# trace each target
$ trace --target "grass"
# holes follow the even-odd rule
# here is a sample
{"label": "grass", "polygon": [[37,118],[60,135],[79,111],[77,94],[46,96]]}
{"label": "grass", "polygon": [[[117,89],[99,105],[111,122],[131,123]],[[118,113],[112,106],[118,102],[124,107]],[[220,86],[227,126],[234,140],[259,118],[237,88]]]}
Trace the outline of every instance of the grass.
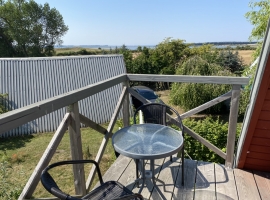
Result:
{"label": "grass", "polygon": [[[12,190],[16,187],[23,189],[28,180],[39,161],[43,153],[50,141],[54,133],[42,133],[28,136],[9,138],[5,139],[1,137],[0,142],[0,162],[4,164],[5,160],[8,165],[5,169],[5,171],[1,170],[0,179],[1,177],[3,182],[3,176],[5,176],[4,181],[8,182],[10,186],[6,185],[6,188],[1,188],[7,190]],[[94,159],[97,153],[104,135],[89,128],[82,128],[81,131],[83,155],[84,159]],[[58,178],[55,180],[62,179],[59,186],[65,191],[71,194],[74,194],[74,189],[72,171],[71,165],[51,170],[53,175]],[[70,154],[69,136],[66,132],[51,161],[51,163],[63,160],[67,160],[71,159]],[[110,140],[104,152],[100,166],[103,175],[115,160],[114,150]],[[52,196],[47,192],[46,192],[41,183],[39,183],[33,195],[34,198],[45,197]],[[92,165],[85,165],[85,173],[87,178]],[[95,176],[95,180],[93,186],[94,186],[98,179]],[[118,128],[116,124],[115,131]]]}

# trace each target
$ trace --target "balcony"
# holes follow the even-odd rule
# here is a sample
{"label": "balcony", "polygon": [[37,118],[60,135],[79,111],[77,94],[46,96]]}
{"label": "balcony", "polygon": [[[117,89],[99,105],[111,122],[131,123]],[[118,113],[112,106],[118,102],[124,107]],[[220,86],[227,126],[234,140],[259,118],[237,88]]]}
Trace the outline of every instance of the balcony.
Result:
{"label": "balcony", "polygon": [[[40,160],[27,183],[19,199],[27,199],[31,197],[39,181],[41,172],[49,163],[56,150],[58,145],[67,129],[69,130],[72,159],[82,159],[82,152],[80,136],[80,122],[100,132],[104,137],[95,160],[99,163],[101,160],[106,146],[110,141],[114,125],[122,112],[124,126],[128,126],[131,112],[130,99],[130,95],[134,96],[144,103],[148,101],[129,88],[129,81],[177,82],[204,83],[227,84],[232,84],[232,90],[225,94],[210,101],[181,115],[183,119],[191,116],[224,100],[231,99],[228,134],[227,141],[227,152],[225,153],[186,126],[186,133],[206,146],[224,159],[224,165],[186,159],[185,164],[185,186],[180,185],[181,174],[177,172],[182,168],[181,159],[175,155],[172,163],[168,158],[160,159],[155,162],[155,176],[166,182],[166,192],[160,187],[167,199],[265,199],[269,197],[270,193],[270,186],[269,173],[254,171],[246,171],[234,168],[234,149],[239,98],[241,85],[247,84],[249,78],[235,77],[210,77],[190,76],[121,74],[94,84],[42,101],[11,111],[0,116],[0,121],[1,127],[0,134],[37,118],[48,114],[60,108],[68,107],[67,112],[62,120],[51,141]],[[85,98],[102,92],[116,85],[122,86],[122,91],[116,104],[107,129],[81,114],[78,102]],[[139,189],[134,187],[135,173],[135,164],[131,159],[120,155],[104,176],[104,180],[117,180],[131,189],[135,192]],[[93,167],[89,174],[86,182],[76,181],[75,190],[78,195],[82,194],[91,187],[96,169]],[[152,187],[150,183],[143,189],[142,194],[146,199],[156,199],[160,198],[155,190],[152,191]],[[84,180],[85,178],[80,175],[79,171],[85,169],[81,168],[74,172],[74,180]],[[110,104],[108,98],[105,103]]]}

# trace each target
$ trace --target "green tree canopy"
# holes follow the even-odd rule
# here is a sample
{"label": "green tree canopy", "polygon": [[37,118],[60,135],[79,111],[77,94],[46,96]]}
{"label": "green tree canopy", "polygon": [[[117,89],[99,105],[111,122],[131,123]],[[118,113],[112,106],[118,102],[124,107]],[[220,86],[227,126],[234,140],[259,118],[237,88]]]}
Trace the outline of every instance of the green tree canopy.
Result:
{"label": "green tree canopy", "polygon": [[0,57],[16,57],[37,56],[52,55],[54,48],[54,44],[61,44],[62,42],[61,38],[68,31],[68,27],[65,24],[62,15],[54,8],[50,8],[49,4],[45,2],[44,6],[41,5],[32,0],[7,0],[9,1],[0,0]]}
{"label": "green tree canopy", "polygon": [[[229,91],[232,88],[228,85],[206,84],[192,83],[173,83],[172,88],[170,93],[170,97],[171,103],[179,106],[185,110],[190,110],[211,100]],[[191,57],[183,63],[179,63],[179,65],[176,71],[176,75],[187,75],[208,76],[234,76],[231,72],[218,65],[214,63],[210,63],[206,60],[197,55]],[[218,104],[204,111],[204,113],[219,113],[226,112],[226,104]]]}
{"label": "green tree canopy", "polygon": [[262,41],[265,35],[268,22],[270,15],[270,0],[264,0],[260,1],[251,1],[249,4],[249,6],[252,10],[246,13],[245,15],[246,17],[251,23],[254,27],[253,28],[250,36],[250,40],[254,40],[259,42],[259,44],[256,51],[254,55],[256,57],[255,58],[259,56],[261,49],[262,45]]}

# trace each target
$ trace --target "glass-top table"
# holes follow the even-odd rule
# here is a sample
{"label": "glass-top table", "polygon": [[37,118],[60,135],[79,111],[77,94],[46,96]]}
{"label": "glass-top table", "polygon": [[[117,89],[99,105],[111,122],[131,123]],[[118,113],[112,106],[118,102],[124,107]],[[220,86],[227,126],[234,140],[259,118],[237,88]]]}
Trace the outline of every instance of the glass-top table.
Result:
{"label": "glass-top table", "polygon": [[[141,168],[142,172],[142,177],[134,181],[137,182],[143,180],[142,186],[139,191],[139,194],[142,190],[146,179],[152,179],[153,184],[157,189],[163,198],[165,198],[164,196],[156,185],[154,180],[161,182],[165,188],[164,182],[154,177],[154,159],[164,158],[172,155],[180,151],[183,145],[183,138],[181,132],[164,125],[156,124],[147,124],[137,124],[123,128],[117,131],[112,137],[112,143],[116,151],[121,154],[128,157],[135,159],[139,159],[142,164]],[[144,169],[144,160],[150,160],[150,171]]]}

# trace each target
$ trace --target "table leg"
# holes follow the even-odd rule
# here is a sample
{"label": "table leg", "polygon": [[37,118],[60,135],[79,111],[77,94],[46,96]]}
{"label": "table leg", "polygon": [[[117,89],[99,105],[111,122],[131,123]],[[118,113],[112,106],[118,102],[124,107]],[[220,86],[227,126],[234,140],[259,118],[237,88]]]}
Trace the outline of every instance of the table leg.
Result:
{"label": "table leg", "polygon": [[142,170],[141,176],[143,177],[141,179],[143,180],[140,190],[139,189],[138,193],[142,193],[141,192],[144,186],[145,182],[145,162],[142,158],[141,162],[142,164],[141,170]]}
{"label": "table leg", "polygon": [[161,180],[157,178],[155,178],[154,169],[154,160],[150,160],[150,169],[152,173],[152,177],[153,187],[156,188],[157,191],[161,196],[164,200],[166,200],[165,196],[163,194],[156,184],[155,180],[156,181],[157,181],[163,184],[164,191],[166,191],[165,188],[165,183]]}

